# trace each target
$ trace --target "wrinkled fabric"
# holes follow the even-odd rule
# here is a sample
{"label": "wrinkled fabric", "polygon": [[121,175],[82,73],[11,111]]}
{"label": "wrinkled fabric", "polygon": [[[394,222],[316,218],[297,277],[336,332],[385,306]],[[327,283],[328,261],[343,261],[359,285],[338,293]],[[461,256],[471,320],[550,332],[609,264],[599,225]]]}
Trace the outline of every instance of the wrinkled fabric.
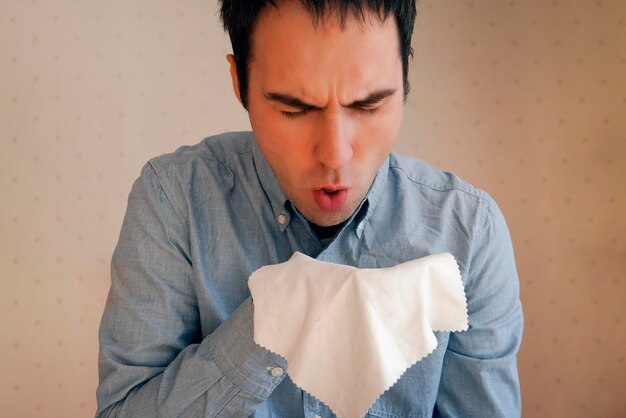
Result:
{"label": "wrinkled fabric", "polygon": [[438,347],[411,368],[369,408],[368,417],[402,418],[413,417],[520,417],[520,397],[516,360],[523,324],[514,254],[506,222],[492,198],[450,173],[442,172],[421,161],[392,153],[382,164],[365,200],[327,247],[318,240],[303,217],[286,198],[250,132],[236,132],[211,137],[194,146],[180,147],[176,152],[149,160],[129,194],[127,210],[112,261],[111,287],[100,326],[99,381],[97,396],[99,417],[114,416],[308,418],[334,416],[327,406],[297,387],[286,375],[271,372],[288,367],[282,358],[253,343],[253,309],[247,284],[249,276],[260,267],[285,262],[297,251],[315,259],[360,268],[382,268],[434,254],[448,252],[456,258],[467,297],[469,329],[461,333],[435,332]]}
{"label": "wrinkled fabric", "polygon": [[319,261],[297,252],[287,262],[263,267],[253,273],[248,283],[254,305],[254,339],[257,344],[285,358],[288,362],[289,376],[295,384],[329,406],[339,418],[361,418],[378,397],[392,386],[409,367],[436,349],[437,341],[433,331],[466,331],[468,326],[466,298],[458,267],[450,253],[435,254],[387,268],[375,269],[363,269]]}

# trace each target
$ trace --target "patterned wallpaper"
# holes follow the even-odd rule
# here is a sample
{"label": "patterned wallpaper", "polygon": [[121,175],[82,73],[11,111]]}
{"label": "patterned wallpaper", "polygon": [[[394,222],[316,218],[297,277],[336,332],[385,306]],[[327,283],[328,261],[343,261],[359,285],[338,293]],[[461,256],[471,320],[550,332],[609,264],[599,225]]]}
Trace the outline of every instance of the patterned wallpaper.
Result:
{"label": "patterned wallpaper", "polygon": [[[626,411],[626,303],[626,194],[626,2],[621,0],[521,1],[420,1],[414,41],[415,56],[411,70],[412,91],[397,149],[460,175],[493,195],[507,217],[516,250],[526,324],[519,362],[525,417],[619,417]],[[97,379],[97,331],[110,280],[110,259],[118,234],[131,184],[148,158],[225,130],[247,129],[247,117],[232,95],[225,56],[231,48],[217,21],[215,0],[148,1],[0,0],[0,318],[0,358],[4,359],[0,381],[0,416],[39,417],[73,417],[94,416]]]}

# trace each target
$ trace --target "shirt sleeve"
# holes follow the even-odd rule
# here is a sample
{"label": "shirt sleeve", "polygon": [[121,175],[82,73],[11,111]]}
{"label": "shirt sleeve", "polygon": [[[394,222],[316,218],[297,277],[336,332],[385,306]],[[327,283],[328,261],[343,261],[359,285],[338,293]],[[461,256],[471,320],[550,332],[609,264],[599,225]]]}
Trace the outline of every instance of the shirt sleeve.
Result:
{"label": "shirt sleeve", "polygon": [[486,195],[474,242],[465,285],[468,303],[469,329],[465,332],[451,333],[444,359],[441,379],[434,417],[501,417],[512,418],[521,416],[521,401],[516,359],[523,331],[523,317],[519,294],[519,282],[510,235],[504,217],[493,199]]}
{"label": "shirt sleeve", "polygon": [[96,417],[137,417],[141,416],[178,417],[247,417],[253,413],[257,405],[265,400],[284,377],[285,373],[276,373],[276,367],[287,369],[284,359],[255,344],[253,338],[253,305],[249,297],[213,332],[202,340],[197,300],[192,281],[193,268],[189,251],[189,236],[186,223],[177,203],[170,199],[152,166],[147,163],[131,191],[119,241],[114,252],[111,267],[111,286],[100,326],[99,379]]}

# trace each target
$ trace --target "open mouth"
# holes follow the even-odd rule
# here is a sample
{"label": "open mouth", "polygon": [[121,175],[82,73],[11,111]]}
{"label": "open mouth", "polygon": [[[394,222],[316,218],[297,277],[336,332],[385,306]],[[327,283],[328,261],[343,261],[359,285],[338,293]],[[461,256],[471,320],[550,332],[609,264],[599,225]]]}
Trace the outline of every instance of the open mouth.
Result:
{"label": "open mouth", "polygon": [[331,212],[335,212],[339,210],[343,207],[345,203],[347,198],[347,194],[348,190],[345,188],[332,189],[328,188],[323,188],[313,191],[314,199],[319,208],[325,211]]}

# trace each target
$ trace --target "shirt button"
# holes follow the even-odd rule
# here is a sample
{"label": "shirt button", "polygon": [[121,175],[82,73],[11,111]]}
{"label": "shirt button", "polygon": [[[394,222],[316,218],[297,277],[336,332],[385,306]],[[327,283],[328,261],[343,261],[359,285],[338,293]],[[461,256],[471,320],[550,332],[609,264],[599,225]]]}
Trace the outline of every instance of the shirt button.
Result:
{"label": "shirt button", "polygon": [[274,377],[281,377],[284,372],[284,370],[280,367],[275,367],[270,370],[270,374]]}
{"label": "shirt button", "polygon": [[278,221],[280,225],[284,225],[286,221],[286,217],[285,215],[281,213],[282,214],[278,215]]}
{"label": "shirt button", "polygon": [[321,416],[317,415],[316,414],[314,418],[321,418]]}

